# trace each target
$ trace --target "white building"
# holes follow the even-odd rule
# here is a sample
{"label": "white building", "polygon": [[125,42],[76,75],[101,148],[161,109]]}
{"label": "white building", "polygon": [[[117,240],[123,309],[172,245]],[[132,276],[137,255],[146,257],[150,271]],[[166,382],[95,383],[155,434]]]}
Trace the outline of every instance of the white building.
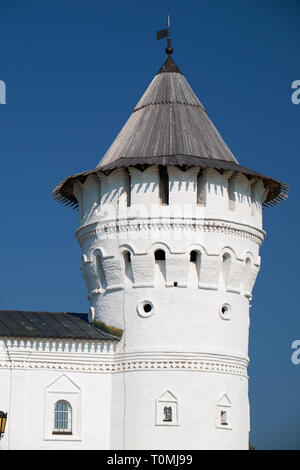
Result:
{"label": "white building", "polygon": [[272,205],[286,197],[287,186],[240,165],[209,119],[204,108],[171,58],[170,49],[167,58],[108,151],[95,169],[65,179],[53,192],[56,199],[79,207],[79,226],[76,235],[82,250],[81,269],[87,286],[90,305],[88,319],[78,314],[4,311],[0,313],[0,355],[1,409],[8,412],[7,430],[1,444],[4,449],[247,449],[249,436],[248,365],[249,303],[260,264],[259,248],[265,236],[262,226],[262,206]]}

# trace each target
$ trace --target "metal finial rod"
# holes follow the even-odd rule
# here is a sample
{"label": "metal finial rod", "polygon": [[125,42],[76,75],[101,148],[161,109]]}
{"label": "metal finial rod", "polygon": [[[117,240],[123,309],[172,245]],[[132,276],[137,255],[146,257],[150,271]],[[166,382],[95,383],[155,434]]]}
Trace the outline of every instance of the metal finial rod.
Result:
{"label": "metal finial rod", "polygon": [[169,55],[171,55],[173,53],[173,49],[171,45],[171,37],[168,37],[167,40],[167,46],[165,50],[165,52]]}
{"label": "metal finial rod", "polygon": [[173,49],[171,43],[170,24],[170,15],[168,15],[168,28],[163,30],[157,31],[156,36],[157,39],[161,39],[165,37],[167,38],[167,47],[165,50],[168,55],[172,54],[173,53]]}
{"label": "metal finial rod", "polygon": [[165,52],[169,55],[173,53],[173,49],[171,44],[171,40],[170,23],[170,15],[168,15],[168,30],[167,45],[167,49],[166,47]]}

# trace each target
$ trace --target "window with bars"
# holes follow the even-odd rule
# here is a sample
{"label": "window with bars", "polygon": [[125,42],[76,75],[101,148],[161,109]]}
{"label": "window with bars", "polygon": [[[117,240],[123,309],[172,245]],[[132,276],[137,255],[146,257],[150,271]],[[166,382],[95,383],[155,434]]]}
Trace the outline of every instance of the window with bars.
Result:
{"label": "window with bars", "polygon": [[59,401],[55,403],[54,412],[54,426],[52,434],[65,434],[72,435],[72,414],[71,405],[67,401],[63,400],[59,400]]}
{"label": "window with bars", "polygon": [[223,410],[221,410],[220,417],[220,421],[222,426],[226,425],[226,426],[228,425],[227,418],[227,411]]}
{"label": "window with bars", "polygon": [[172,408],[171,406],[167,406],[165,407],[164,408],[164,417],[163,421],[172,422]]}

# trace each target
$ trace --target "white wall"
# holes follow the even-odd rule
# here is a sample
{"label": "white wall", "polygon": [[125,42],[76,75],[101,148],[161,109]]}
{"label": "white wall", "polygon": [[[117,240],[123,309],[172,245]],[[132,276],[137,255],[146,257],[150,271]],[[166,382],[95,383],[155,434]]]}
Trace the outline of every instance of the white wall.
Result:
{"label": "white wall", "polygon": [[[199,168],[193,168],[185,172],[169,166],[169,206],[159,203],[159,171],[155,166],[144,171],[119,169],[106,176],[88,177],[83,184],[77,182],[74,192],[79,202],[79,228],[76,235],[82,249],[81,270],[88,289],[88,297],[96,319],[125,330],[122,340],[117,346],[112,343],[70,341],[7,339],[0,342],[0,365],[1,409],[8,412],[8,426],[0,446],[6,449],[243,449],[248,447],[249,416],[247,368],[248,362],[249,302],[260,264],[259,249],[265,235],[262,229],[262,202],[267,190],[261,181],[230,172],[221,173],[212,169],[201,171],[201,201],[197,201],[197,183]],[[69,401],[73,410],[73,436],[52,436],[53,404],[60,397]],[[164,262],[155,263],[154,253],[157,248],[166,252],[165,275],[161,272]],[[166,404],[172,408],[174,421],[165,423],[161,414]],[[227,426],[220,426],[220,411],[222,407],[228,412],[229,422]],[[125,277],[124,251],[130,251],[129,279]],[[192,249],[199,253],[199,264],[189,262]],[[151,313],[144,313],[143,302],[151,303]],[[230,264],[223,264],[223,255],[230,255]]]}
{"label": "white wall", "polygon": [[[105,363],[111,355],[107,351],[107,345],[102,343],[60,341],[60,342],[40,340],[25,341],[20,338],[1,340],[1,348],[8,350],[8,358],[0,362],[1,410],[8,412],[8,421],[4,437],[1,442],[2,449],[108,449],[110,444],[110,433],[111,375],[105,372],[101,375],[101,370],[105,370]],[[72,407],[72,436],[52,435],[54,414],[53,410],[55,402],[62,399],[68,401]]]}

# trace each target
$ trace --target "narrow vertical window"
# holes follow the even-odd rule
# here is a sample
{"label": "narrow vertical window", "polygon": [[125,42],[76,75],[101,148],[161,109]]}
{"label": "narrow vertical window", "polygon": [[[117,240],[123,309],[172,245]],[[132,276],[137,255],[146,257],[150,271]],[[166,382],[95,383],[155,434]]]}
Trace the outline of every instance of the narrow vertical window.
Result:
{"label": "narrow vertical window", "polygon": [[168,205],[169,203],[169,179],[167,167],[163,166],[159,166],[159,199],[161,204],[164,205]]}
{"label": "narrow vertical window", "polygon": [[164,409],[164,417],[163,421],[168,422],[172,422],[172,407],[170,406],[165,406]]}
{"label": "narrow vertical window", "polygon": [[222,426],[226,425],[226,426],[228,425],[227,418],[227,411],[223,410],[221,410],[220,417],[220,422]]}
{"label": "narrow vertical window", "polygon": [[235,208],[235,194],[234,187],[235,185],[233,180],[231,179],[229,179],[228,182],[228,209],[230,210],[234,210]]}
{"label": "narrow vertical window", "polygon": [[52,434],[72,434],[72,412],[70,404],[64,400],[60,400],[55,403],[54,412],[54,425]]}
{"label": "narrow vertical window", "polygon": [[228,253],[224,253],[222,259],[222,276],[224,284],[225,289],[227,289],[228,285],[229,277],[231,262],[231,255]]}
{"label": "narrow vertical window", "polygon": [[131,205],[131,176],[128,170],[127,170],[125,178],[125,190],[127,197],[127,207],[130,207]]}
{"label": "narrow vertical window", "polygon": [[254,216],[256,211],[256,207],[255,192],[255,183],[251,184],[251,215]]}
{"label": "narrow vertical window", "polygon": [[251,267],[252,263],[250,258],[248,257],[245,262],[243,276],[242,286],[244,293],[248,293],[248,286],[250,274]]}
{"label": "narrow vertical window", "polygon": [[123,253],[124,269],[125,277],[125,281],[129,281],[131,284],[133,281],[133,275],[132,266],[131,253],[128,251],[124,251]]}
{"label": "narrow vertical window", "polygon": [[195,287],[198,287],[198,284],[200,280],[200,275],[201,257],[201,253],[195,250],[194,250],[190,252],[190,256],[189,275],[189,284]]}
{"label": "narrow vertical window", "polygon": [[217,428],[222,429],[226,429],[231,430],[232,428],[232,404],[227,394],[225,394],[218,400],[217,405],[216,426]]}
{"label": "narrow vertical window", "polygon": [[200,205],[205,206],[206,204],[206,181],[204,175],[200,172],[199,171],[197,178],[197,204]]}
{"label": "narrow vertical window", "polygon": [[155,260],[158,261],[165,261],[165,259],[166,259],[164,250],[163,250],[160,249],[155,251]]}
{"label": "narrow vertical window", "polygon": [[155,282],[159,284],[165,282],[166,278],[166,256],[164,250],[160,249],[156,250],[154,254],[155,262]]}
{"label": "narrow vertical window", "polygon": [[103,263],[101,255],[97,255],[96,257],[96,261],[97,271],[100,283],[101,288],[105,290],[107,286],[107,284],[105,274],[103,267]]}

